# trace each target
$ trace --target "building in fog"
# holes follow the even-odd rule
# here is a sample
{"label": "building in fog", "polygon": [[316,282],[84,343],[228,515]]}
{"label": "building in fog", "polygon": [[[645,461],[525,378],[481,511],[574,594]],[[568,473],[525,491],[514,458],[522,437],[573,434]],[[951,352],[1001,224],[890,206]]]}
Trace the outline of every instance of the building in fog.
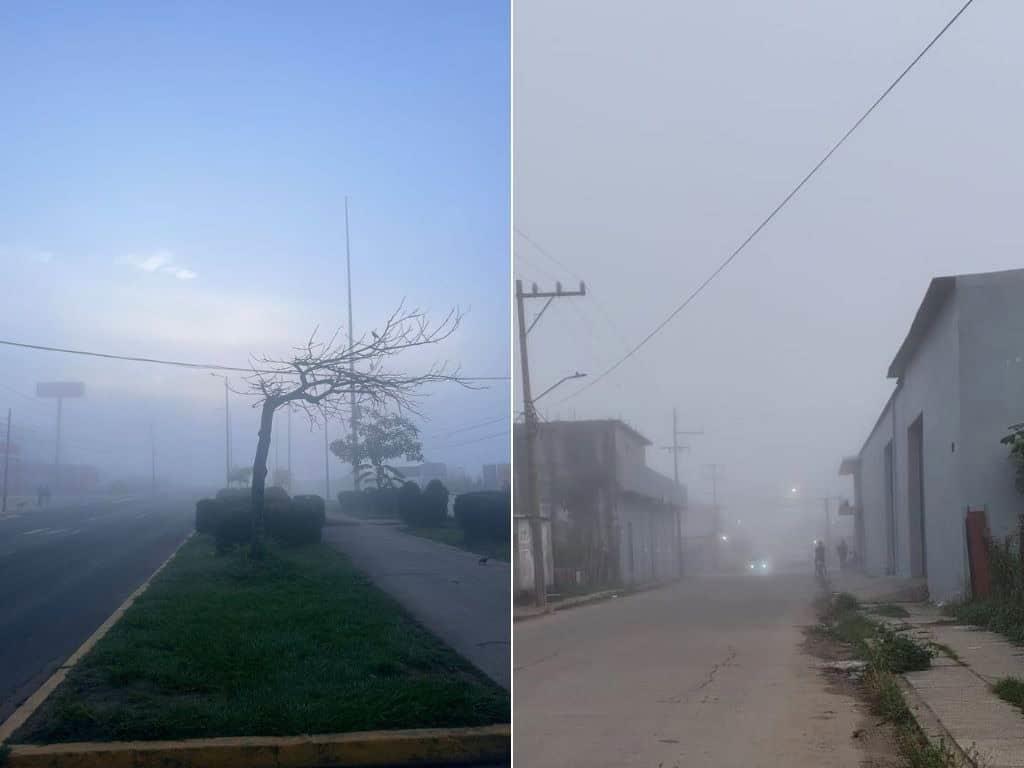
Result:
{"label": "building in fog", "polygon": [[[40,487],[48,487],[52,493],[60,495],[74,495],[96,491],[98,487],[100,478],[98,470],[94,466],[75,464],[61,464],[58,483],[54,464],[43,462],[23,459],[11,453],[8,469],[8,493],[12,495],[34,495]],[[0,462],[4,455],[0,454]]]}
{"label": "building in fog", "polygon": [[498,464],[484,464],[482,470],[483,490],[509,490],[511,486],[511,467],[510,463],[502,463]]}
{"label": "building in fog", "polygon": [[[646,450],[651,441],[620,420],[546,421],[538,425],[537,451],[538,487],[541,516],[550,520],[551,556],[554,571],[549,577],[556,589],[568,587],[593,589],[608,586],[635,585],[676,579],[680,572],[680,515],[685,506],[685,489],[646,466]],[[516,462],[515,493],[523,492],[525,462]],[[515,425],[516,448],[522,446],[522,425]],[[527,527],[517,520],[517,531]],[[527,509],[521,501],[515,509]],[[519,548],[523,548],[524,537],[519,538]]]}
{"label": "building in fog", "polygon": [[1009,425],[1024,421],[1024,269],[1001,272],[933,278],[907,334],[889,368],[888,376],[897,384],[857,456],[844,460],[840,472],[853,475],[855,528],[867,573],[926,578],[932,600],[949,600],[969,593],[969,571],[964,522],[968,508],[984,509],[990,533],[998,539],[1014,531],[1024,500],[1014,487],[1014,472],[1006,446],[999,444]]}
{"label": "building in fog", "polygon": [[426,462],[416,465],[394,467],[401,475],[404,481],[415,481],[422,489],[434,478],[446,484],[448,477],[447,467],[445,463],[435,462]]}

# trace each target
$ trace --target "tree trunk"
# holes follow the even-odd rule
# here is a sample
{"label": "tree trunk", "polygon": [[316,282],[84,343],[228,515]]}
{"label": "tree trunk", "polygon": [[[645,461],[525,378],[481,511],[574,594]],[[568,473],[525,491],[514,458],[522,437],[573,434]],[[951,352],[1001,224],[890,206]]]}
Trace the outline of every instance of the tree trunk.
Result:
{"label": "tree trunk", "polygon": [[264,527],[264,512],[265,480],[267,473],[267,461],[269,453],[274,413],[279,404],[276,399],[269,398],[263,402],[257,448],[253,465],[251,492],[253,542],[259,542],[262,538]]}

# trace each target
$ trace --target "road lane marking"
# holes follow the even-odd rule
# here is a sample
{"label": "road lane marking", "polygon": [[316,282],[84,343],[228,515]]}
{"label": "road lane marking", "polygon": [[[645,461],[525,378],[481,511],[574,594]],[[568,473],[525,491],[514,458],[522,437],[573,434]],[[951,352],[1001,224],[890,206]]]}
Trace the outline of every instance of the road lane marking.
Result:
{"label": "road lane marking", "polygon": [[23,533],[22,535],[31,535],[45,532],[49,530],[48,528],[42,528],[38,529],[34,529]]}

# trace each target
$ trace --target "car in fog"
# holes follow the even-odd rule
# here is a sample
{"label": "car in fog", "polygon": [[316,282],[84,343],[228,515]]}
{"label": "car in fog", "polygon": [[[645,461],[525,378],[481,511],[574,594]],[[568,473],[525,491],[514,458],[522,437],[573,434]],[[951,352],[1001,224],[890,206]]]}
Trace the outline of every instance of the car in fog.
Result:
{"label": "car in fog", "polygon": [[771,571],[771,566],[770,561],[766,558],[751,559],[748,564],[748,571],[752,573],[765,573]]}

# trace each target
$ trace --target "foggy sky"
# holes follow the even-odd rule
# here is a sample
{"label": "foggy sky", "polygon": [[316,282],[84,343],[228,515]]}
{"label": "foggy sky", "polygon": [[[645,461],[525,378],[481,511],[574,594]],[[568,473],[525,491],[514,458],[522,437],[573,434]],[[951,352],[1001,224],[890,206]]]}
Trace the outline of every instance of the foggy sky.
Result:
{"label": "foggy sky", "polygon": [[[502,3],[450,2],[447,14],[397,0],[387,3],[308,3],[284,15],[277,3],[249,3],[245,10],[214,4],[175,6],[115,2],[58,8],[29,3],[7,5],[0,15],[0,163],[0,262],[4,266],[0,338],[116,353],[245,366],[250,353],[284,355],[318,326],[329,333],[346,322],[344,196],[350,195],[355,334],[377,327],[403,298],[440,320],[453,305],[468,311],[462,330],[436,350],[403,356],[394,364],[412,373],[446,360],[470,376],[508,376],[509,144],[508,8]],[[0,407],[14,407],[15,435],[45,459],[52,458],[53,404],[32,397],[38,380],[82,379],[88,396],[65,407],[65,460],[149,477],[149,423],[157,433],[159,475],[205,483],[224,477],[223,383],[204,372],[102,361],[0,347]],[[423,405],[426,456],[478,472],[481,463],[509,460],[509,441],[493,426],[450,436],[448,431],[505,415],[510,388],[506,382],[491,382],[486,389],[435,388]],[[296,476],[310,491],[322,488],[323,436],[296,419],[293,442]],[[251,464],[258,422],[247,398],[232,397],[236,465]]]}
{"label": "foggy sky", "polygon": [[[955,1],[832,3],[808,2],[632,3],[518,0],[514,20],[514,124],[515,224],[568,268],[562,268],[517,236],[514,245],[516,276],[542,285],[586,279],[589,296],[556,301],[529,338],[534,392],[576,369],[597,375],[652,329],[735,248],[897,75],[962,3]],[[852,494],[850,479],[836,477],[840,459],[860,449],[893,387],[885,373],[933,276],[1021,267],[1022,236],[1019,221],[1024,54],[1017,40],[1024,7],[1008,0],[976,3],[826,166],[716,281],[651,343],[607,379],[567,402],[568,384],[539,408],[546,418],[622,417],[660,446],[671,442],[671,409],[678,405],[681,429],[704,429],[680,460],[692,497],[710,497],[710,462],[723,465],[720,498],[738,513],[776,514],[774,502],[797,484],[805,495]],[[670,454],[651,448],[648,462],[671,477]]]}

